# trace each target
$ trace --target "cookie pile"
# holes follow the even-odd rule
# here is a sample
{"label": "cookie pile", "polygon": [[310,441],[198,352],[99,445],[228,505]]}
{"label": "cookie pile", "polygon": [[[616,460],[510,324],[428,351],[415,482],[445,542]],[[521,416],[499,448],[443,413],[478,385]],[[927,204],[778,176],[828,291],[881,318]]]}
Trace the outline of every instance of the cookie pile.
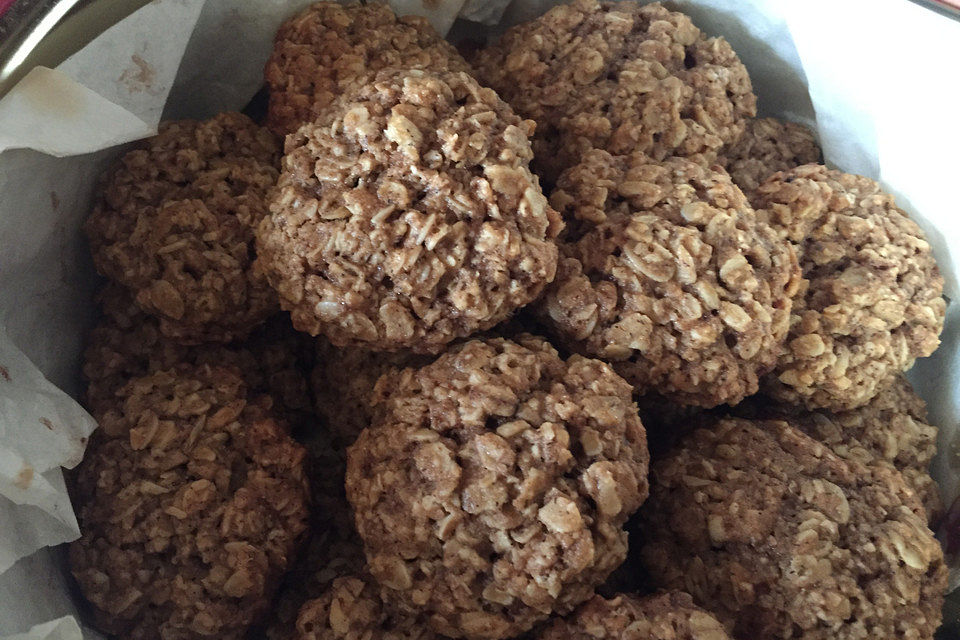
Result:
{"label": "cookie pile", "polygon": [[943,281],[923,232],[874,181],[822,166],[814,133],[798,124],[758,117],[749,73],[725,39],[704,35],[687,16],[656,3],[573,0],[509,31],[466,60],[420,17],[397,17],[386,4],[318,2],[282,24],[264,73],[270,104],[262,125],[239,113],[162,124],[159,134],[126,153],[103,177],[86,227],[95,266],[106,279],[85,354],[86,404],[101,425],[70,484],[83,536],[70,547],[70,564],[95,627],[116,637],[147,640],[266,637],[272,640],[504,640],[509,638],[647,640],[934,638],[948,572],[931,527],[943,510],[929,467],[938,432],[902,373],[937,347],[944,317]]}

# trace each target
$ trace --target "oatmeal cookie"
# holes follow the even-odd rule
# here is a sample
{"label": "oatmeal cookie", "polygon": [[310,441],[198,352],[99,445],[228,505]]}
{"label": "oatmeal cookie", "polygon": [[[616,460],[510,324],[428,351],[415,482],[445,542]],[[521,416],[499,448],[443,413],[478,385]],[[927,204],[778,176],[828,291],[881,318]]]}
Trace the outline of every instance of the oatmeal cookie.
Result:
{"label": "oatmeal cookie", "polygon": [[928,423],[926,404],[914,391],[904,376],[896,376],[894,383],[882,391],[863,407],[846,411],[810,410],[769,400],[759,396],[750,399],[736,408],[737,416],[786,420],[820,442],[826,443],[837,456],[868,464],[876,462],[885,463],[900,471],[909,486],[913,488],[924,505],[929,521],[936,521],[943,509],[937,485],[929,474],[929,466],[937,450],[938,428]]}
{"label": "oatmeal cookie", "polygon": [[529,170],[531,122],[520,120],[497,96],[464,73],[387,72],[342,100],[314,125],[305,126],[288,138],[279,185],[271,204],[271,213],[258,230],[259,259],[298,329],[314,335],[325,334],[335,346],[358,346],[370,349],[437,352],[453,340],[493,326],[538,296],[555,274],[557,250],[554,240],[562,226]]}
{"label": "oatmeal cookie", "polygon": [[377,385],[373,426],[363,431],[349,451],[346,486],[371,572],[384,588],[384,598],[405,612],[421,613],[434,632],[452,637],[505,638],[521,634],[553,613],[567,613],[588,597],[626,557],[625,521],[643,501],[647,492],[647,453],[645,436],[629,386],[602,362],[575,356],[564,362],[544,340],[523,335],[517,342],[501,339],[466,342],[421,369],[404,369],[389,387]]}
{"label": "oatmeal cookie", "polygon": [[753,193],[764,180],[779,171],[789,170],[801,165],[819,162],[821,151],[812,132],[804,125],[770,118],[755,118],[747,121],[745,132],[738,141],[723,150],[718,161],[729,173],[734,183],[741,188],[748,197],[752,197]]}
{"label": "oatmeal cookie", "polygon": [[240,113],[225,113],[205,122],[183,121],[161,123],[159,134],[130,151],[102,178],[94,209],[85,225],[97,271],[132,291],[138,307],[160,319],[159,330],[166,336],[188,344],[210,341],[227,342],[245,335],[277,310],[276,296],[260,273],[253,269],[253,230],[267,213],[266,192],[277,183],[279,148],[271,134]]}
{"label": "oatmeal cookie", "polygon": [[276,135],[285,136],[305,123],[314,121],[331,102],[369,74],[392,68],[427,69],[434,71],[470,71],[469,66],[450,44],[443,40],[423,16],[397,17],[389,6],[382,2],[359,3],[317,2],[280,26],[276,36],[272,54],[266,65],[264,76],[270,94],[266,124]]}
{"label": "oatmeal cookie", "polygon": [[619,595],[607,600],[598,595],[583,605],[572,616],[554,621],[538,636],[539,640],[730,640],[721,623],[710,614],[694,605],[692,598],[687,593],[672,591],[649,596]]}
{"label": "oatmeal cookie", "polygon": [[890,468],[840,459],[822,444],[782,421],[757,422],[732,418],[693,433],[670,455],[652,466],[650,499],[641,511],[645,543],[641,553],[655,583],[661,588],[682,589],[731,628],[733,637],[746,639],[843,640],[878,638],[931,639],[940,622],[947,572],[940,546],[927,526],[920,503],[900,474]]}
{"label": "oatmeal cookie", "polygon": [[813,408],[848,410],[865,404],[902,371],[909,369],[916,358],[928,356],[937,348],[944,320],[943,280],[923,232],[873,180],[814,165],[807,165],[776,174],[758,188],[755,198],[759,213],[796,246],[806,286],[795,298],[785,352],[765,382],[765,392],[776,399]]}
{"label": "oatmeal cookie", "polygon": [[132,378],[184,364],[201,364],[236,366],[242,373],[244,382],[252,393],[269,395],[279,416],[283,418],[294,428],[301,428],[311,421],[312,407],[305,371],[309,370],[307,337],[295,331],[285,315],[279,314],[269,319],[244,340],[228,344],[210,343],[189,347],[174,341],[163,335],[160,329],[160,320],[143,312],[126,289],[114,283],[108,283],[96,298],[102,310],[102,318],[88,335],[83,364],[83,374],[88,384],[84,403],[95,416],[116,405],[115,393]]}
{"label": "oatmeal cookie", "polygon": [[133,639],[241,638],[266,610],[281,575],[307,527],[307,489],[303,466],[305,452],[256,404],[247,401],[245,387],[236,369],[205,366],[163,371],[133,379],[117,393],[115,409],[106,412],[77,473],[74,500],[83,537],[70,545],[70,565],[84,595],[93,606],[95,620],[100,630]]}
{"label": "oatmeal cookie", "polygon": [[576,351],[611,362],[618,373],[632,383],[641,395],[653,390],[678,403],[708,407],[724,403],[733,404],[757,391],[759,378],[773,367],[787,332],[791,300],[800,279],[793,249],[761,221],[728,176],[679,157],[656,163],[641,155],[615,156],[595,150],[562,176],[550,200],[568,221],[573,234],[564,248],[556,279],[540,304],[541,315],[558,337]]}
{"label": "oatmeal cookie", "polygon": [[336,578],[326,592],[319,598],[307,602],[299,613],[297,621],[297,640],[436,640],[440,638],[418,617],[408,617],[396,614],[381,598],[379,586],[369,574],[363,572]]}
{"label": "oatmeal cookie", "polygon": [[642,152],[659,161],[671,156],[686,156],[708,164],[714,161],[720,148],[741,138],[746,119],[756,114],[756,101],[747,72],[725,39],[705,37],[685,14],[670,11],[658,3],[576,0],[557,6],[538,19],[512,28],[496,44],[478,54],[474,62],[479,79],[493,88],[523,116],[538,122],[534,142],[537,170],[551,183],[563,170],[577,163],[586,152],[595,148],[618,154]]}

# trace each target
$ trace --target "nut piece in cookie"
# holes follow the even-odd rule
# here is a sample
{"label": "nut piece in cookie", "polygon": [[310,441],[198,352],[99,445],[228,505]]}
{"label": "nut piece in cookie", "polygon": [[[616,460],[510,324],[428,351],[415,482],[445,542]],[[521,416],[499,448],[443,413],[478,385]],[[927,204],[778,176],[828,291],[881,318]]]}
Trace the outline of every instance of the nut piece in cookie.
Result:
{"label": "nut piece in cookie", "polygon": [[772,369],[786,337],[791,300],[800,279],[794,250],[761,220],[728,175],[678,157],[657,164],[642,155],[615,156],[594,150],[579,164],[563,174],[551,199],[573,230],[568,243],[563,246],[558,275],[540,304],[540,315],[556,335],[575,350],[610,362],[642,394],[655,391],[681,404],[709,407],[724,403],[734,404],[757,391],[759,377]]}
{"label": "nut piece in cookie", "polygon": [[866,404],[899,373],[910,368],[916,358],[928,356],[937,348],[944,320],[943,281],[924,233],[873,180],[813,164],[774,175],[755,191],[755,205],[771,226],[795,245],[806,284],[794,301],[787,346],[774,371],[765,379],[764,392],[779,400],[812,408],[851,409]]}
{"label": "nut piece in cookie", "polygon": [[385,72],[329,109],[324,118],[288,137],[282,173],[268,216],[258,230],[259,260],[299,331],[326,335],[334,345],[436,353],[453,340],[493,326],[538,296],[556,272],[557,249],[554,240],[562,227],[557,213],[550,208],[528,166],[532,153],[528,137],[534,125],[517,117],[492,90],[480,87],[467,73]]}
{"label": "nut piece in cookie", "polygon": [[100,630],[134,640],[182,640],[192,638],[241,638],[264,612],[307,526],[307,489],[303,466],[304,452],[260,407],[247,401],[245,387],[236,370],[204,366],[166,370],[130,380],[117,394],[115,408],[105,414],[77,474],[74,496],[82,537],[70,545],[70,565],[83,594],[93,606],[94,618]]}
{"label": "nut piece in cookie", "polygon": [[672,591],[648,596],[621,594],[609,599],[596,596],[580,607],[571,616],[554,621],[538,636],[538,640],[729,640],[729,636],[719,621],[707,612],[694,605],[692,598],[687,593]]}
{"label": "nut piece in cookie", "polygon": [[914,391],[904,376],[898,375],[891,386],[881,391],[863,407],[846,411],[810,410],[769,400],[761,396],[749,399],[735,409],[738,416],[785,420],[826,445],[841,458],[851,459],[867,464],[877,462],[890,465],[901,472],[908,485],[914,489],[924,506],[930,523],[936,521],[943,509],[937,485],[930,475],[929,467],[937,449],[938,428],[928,423],[926,403]]}
{"label": "nut piece in cookie", "polygon": [[723,150],[718,161],[728,172],[735,184],[751,197],[758,186],[774,173],[791,169],[801,165],[819,162],[821,151],[812,132],[803,125],[771,118],[755,118],[747,121],[745,132],[737,142]]}
{"label": "nut piece in cookie", "polygon": [[306,603],[299,613],[297,621],[297,640],[436,640],[440,638],[421,620],[416,617],[405,617],[396,613],[381,599],[379,585],[366,571],[343,576],[334,580],[326,592],[320,597]]}
{"label": "nut piece in cookie", "polygon": [[926,523],[921,505],[900,474],[886,466],[868,465],[838,458],[824,445],[781,421],[757,422],[733,418],[693,433],[670,455],[652,465],[651,496],[641,512],[644,541],[642,556],[655,584],[662,588],[687,590],[697,602],[731,627],[733,637],[742,639],[849,640],[868,638],[903,638],[930,640],[940,623],[947,573],[941,548]]}
{"label": "nut piece in cookie", "polygon": [[240,113],[224,113],[204,122],[180,121],[162,123],[159,134],[129,152],[102,178],[94,209],[85,225],[97,271],[131,290],[140,309],[160,318],[160,332],[187,345],[208,341],[227,342],[244,336],[276,310],[276,296],[262,276],[253,269],[253,229],[267,214],[266,192],[276,184],[279,147],[271,134]]}
{"label": "nut piece in cookie", "polygon": [[277,135],[283,136],[296,130],[301,124],[314,121],[323,109],[365,75],[390,68],[427,69],[434,71],[469,71],[469,67],[452,45],[440,38],[426,18],[419,16],[397,17],[389,6],[382,2],[344,4],[327,1],[315,3],[283,24],[277,32],[272,54],[266,65],[264,75],[270,94],[266,125]]}
{"label": "nut piece in cookie", "polygon": [[577,0],[553,8],[540,18],[510,29],[497,43],[479,53],[474,62],[479,79],[493,88],[523,116],[538,122],[534,144],[537,170],[550,182],[593,147],[617,154],[641,152],[658,161],[670,156],[686,156],[708,164],[714,161],[722,146],[735,142],[743,133],[746,119],[756,114],[756,100],[747,71],[725,39],[705,37],[685,14],[670,11],[658,3]]}
{"label": "nut piece in cookie", "polygon": [[421,614],[435,632],[452,637],[501,639],[521,634],[553,613],[567,613],[587,598],[626,557],[625,521],[646,498],[648,455],[644,430],[631,397],[631,387],[602,362],[574,356],[564,362],[544,340],[523,335],[517,342],[501,339],[467,341],[421,369],[404,369],[388,390],[378,384],[374,423],[349,450],[346,486],[372,574],[382,584],[384,598],[407,613]]}

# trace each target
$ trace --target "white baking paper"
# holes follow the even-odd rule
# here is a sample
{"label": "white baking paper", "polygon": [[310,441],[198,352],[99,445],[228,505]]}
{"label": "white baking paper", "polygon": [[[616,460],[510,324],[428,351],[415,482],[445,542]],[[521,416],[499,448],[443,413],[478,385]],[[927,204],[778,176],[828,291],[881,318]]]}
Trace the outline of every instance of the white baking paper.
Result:
{"label": "white baking paper", "polygon": [[0,637],[0,640],[82,640],[83,637],[81,629],[73,616],[66,616],[56,620],[31,627],[26,633]]}
{"label": "white baking paper", "polygon": [[[960,25],[902,0],[811,0],[801,3],[778,0],[676,0],[667,4],[690,13],[705,32],[727,37],[750,70],[762,112],[815,125],[829,164],[880,179],[927,231],[947,279],[947,296],[958,300],[956,276],[960,268],[948,245],[960,242],[954,191],[955,150],[960,148],[960,120],[955,116],[960,97],[953,67],[960,56]],[[41,71],[22,88],[16,102],[0,101],[0,149],[30,147],[64,155],[95,150],[151,131],[161,110],[165,117],[207,117],[221,110],[242,108],[256,92],[277,24],[307,3],[303,1],[155,0],[55,72]],[[119,149],[113,148],[87,155],[56,158],[29,149],[0,153],[0,321],[12,341],[58,386],[76,392],[81,333],[88,323],[93,276],[78,227],[88,210],[94,179]],[[58,510],[65,495],[58,469],[76,458],[68,443],[78,441],[91,425],[36,376],[30,391],[53,402],[59,411],[55,444],[38,452],[35,432],[24,439],[21,432],[41,405],[16,402],[13,420],[4,413],[0,434],[0,468],[11,496],[23,462],[42,469],[30,483],[37,493],[22,502],[49,507],[56,515],[47,526],[11,536],[0,533],[0,558],[18,556],[25,540],[76,535],[71,515]],[[22,638],[76,638],[76,628],[58,618],[75,613],[61,549],[43,548],[0,575],[0,636],[23,632],[50,619],[52,626],[33,629]],[[910,372],[942,432],[941,453],[934,470],[949,505],[960,489],[957,449],[960,444],[960,312],[951,304],[941,349]],[[476,41],[545,10],[557,0],[490,0],[395,0],[396,10],[425,14],[445,34],[456,17],[499,23],[485,26],[459,20],[452,32]],[[86,92],[68,127],[56,111],[66,106],[48,98],[53,90]],[[157,71],[156,84],[137,90],[137,83],[147,76],[135,54]],[[0,354],[15,354],[8,343],[0,342]],[[23,106],[36,104],[42,113],[26,114]],[[110,114],[111,127],[101,126],[105,112]],[[99,637],[84,629],[85,638]]]}

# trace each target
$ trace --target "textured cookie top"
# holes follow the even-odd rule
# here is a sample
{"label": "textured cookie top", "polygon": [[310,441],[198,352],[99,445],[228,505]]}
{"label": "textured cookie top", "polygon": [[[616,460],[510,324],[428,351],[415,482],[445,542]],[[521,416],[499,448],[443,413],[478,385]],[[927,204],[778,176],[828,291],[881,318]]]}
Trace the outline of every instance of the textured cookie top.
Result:
{"label": "textured cookie top", "polygon": [[787,349],[764,388],[774,398],[815,408],[848,409],[864,405],[898,373],[910,368],[916,358],[930,355],[938,345],[945,312],[942,278],[923,232],[873,180],[810,164],[775,175],[757,189],[755,203],[773,227],[795,244],[807,286],[795,299]]}
{"label": "textured cookie top", "polygon": [[74,500],[83,537],[70,546],[71,567],[85,597],[92,603],[99,628],[132,639],[240,638],[264,612],[307,524],[307,491],[303,468],[304,452],[274,420],[264,417],[263,408],[246,403],[244,385],[235,370],[204,366],[164,371],[133,379],[118,392],[116,407],[105,414],[77,473]]}
{"label": "textured cookie top", "polygon": [[654,390],[682,403],[705,406],[736,402],[757,391],[759,377],[773,367],[787,331],[791,297],[797,285],[799,272],[793,250],[757,217],[740,190],[734,186],[727,175],[677,157],[657,164],[642,155],[614,156],[596,150],[561,176],[551,200],[573,229],[556,277],[541,304],[541,312],[553,331],[575,349],[608,361],[642,393]]}
{"label": "textured cookie top", "polygon": [[421,612],[434,631],[452,637],[505,638],[522,633],[554,612],[567,613],[593,592],[626,555],[624,522],[647,496],[645,434],[631,396],[631,387],[603,363],[577,356],[563,362],[545,341],[525,336],[520,344],[502,339],[467,342],[419,370],[406,369],[388,385],[379,385],[374,426],[364,431],[348,453],[347,490],[372,573],[384,588],[384,597],[409,611]]}
{"label": "textured cookie top", "polygon": [[597,595],[582,606],[572,615],[555,621],[539,634],[539,640],[730,640],[721,623],[710,614],[694,605],[692,598],[687,593],[672,591],[649,596],[619,595],[607,600]]}
{"label": "textured cookie top", "polygon": [[773,402],[760,396],[737,407],[738,414],[748,412],[758,417],[784,419],[826,445],[841,458],[851,459],[867,464],[878,461],[888,464],[900,471],[909,485],[914,489],[923,503],[930,521],[936,520],[942,508],[938,487],[929,474],[929,466],[937,451],[937,427],[928,423],[926,404],[914,391],[904,376],[898,375],[891,386],[882,390],[864,406],[853,410],[831,412],[827,410],[807,411],[800,407]]}
{"label": "textured cookie top", "polygon": [[712,162],[721,146],[736,141],[744,131],[744,120],[756,114],[755,99],[747,72],[725,39],[705,37],[686,15],[668,10],[658,3],[615,2],[592,0],[578,0],[555,7],[539,18],[511,29],[495,45],[479,53],[474,63],[479,78],[493,88],[523,116],[538,122],[535,148],[538,170],[551,181],[593,147],[617,154],[642,152],[659,161],[674,154]]}
{"label": "textured cookie top", "polygon": [[272,54],[265,67],[264,77],[270,93],[267,125],[276,135],[283,136],[294,131],[303,123],[315,121],[322,111],[339,95],[350,90],[352,85],[367,75],[391,68],[416,68],[434,71],[469,71],[469,66],[449,43],[440,38],[426,18],[419,16],[397,17],[389,6],[383,2],[357,3],[318,2],[282,24],[276,35]]}
{"label": "textured cookie top", "polygon": [[190,344],[206,341],[229,341],[243,336],[277,309],[275,296],[263,277],[253,270],[253,229],[267,213],[266,195],[277,179],[278,146],[272,135],[241,114],[225,113],[203,122],[183,121],[161,123],[159,134],[130,151],[102,178],[94,209],[85,225],[97,271],[128,288],[144,312],[160,317],[160,330],[169,337]]}
{"label": "textured cookie top", "polygon": [[174,341],[162,334],[159,319],[145,313],[137,307],[131,294],[121,286],[110,282],[97,296],[103,315],[88,336],[84,353],[83,374],[87,381],[86,406],[96,416],[116,405],[116,392],[132,378],[181,365],[228,365],[238,368],[250,392],[269,395],[277,415],[287,420],[294,429],[308,422],[312,407],[306,376],[305,344],[309,339],[293,330],[285,316],[276,315],[259,327],[245,340],[228,344],[210,343],[190,347]]}
{"label": "textured cookie top", "polygon": [[387,72],[342,100],[318,124],[305,126],[288,138],[281,177],[268,217],[258,231],[258,250],[270,280],[297,328],[315,335],[323,333],[337,346],[352,345],[381,350],[409,349],[435,353],[452,340],[491,327],[534,298],[555,274],[557,249],[553,241],[560,229],[559,217],[548,205],[528,167],[532,151],[527,137],[534,123],[521,120],[489,89],[483,88],[465,73]]}
{"label": "textured cookie top", "polygon": [[801,165],[818,162],[822,153],[814,135],[808,128],[800,124],[769,118],[755,118],[747,120],[745,133],[734,143],[723,150],[718,161],[729,173],[734,181],[749,197],[763,181],[777,172],[792,169]]}
{"label": "textured cookie top", "polygon": [[394,612],[381,599],[380,590],[375,580],[363,572],[337,578],[321,597],[307,602],[300,611],[297,621],[297,640],[433,640],[441,637],[433,633],[425,623],[417,617],[405,617]]}
{"label": "textured cookie top", "polygon": [[843,640],[868,637],[930,639],[939,625],[947,575],[942,552],[926,523],[919,501],[900,475],[886,467],[869,466],[836,457],[827,447],[785,423],[723,420],[713,428],[695,431],[673,453],[653,465],[650,497],[642,512],[645,543],[642,554],[654,581],[659,587],[689,590],[695,601],[733,628],[733,637]]}

